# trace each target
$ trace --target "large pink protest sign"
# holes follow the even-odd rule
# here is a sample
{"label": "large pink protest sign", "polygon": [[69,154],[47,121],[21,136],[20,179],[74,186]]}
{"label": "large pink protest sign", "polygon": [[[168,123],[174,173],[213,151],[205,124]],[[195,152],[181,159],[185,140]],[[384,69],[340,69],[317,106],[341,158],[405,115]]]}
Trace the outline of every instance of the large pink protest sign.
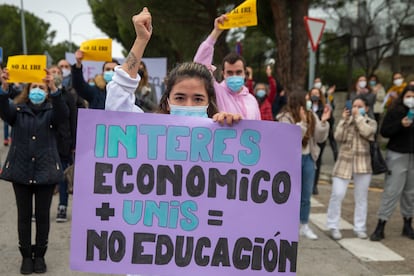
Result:
{"label": "large pink protest sign", "polygon": [[295,275],[297,258],[301,168],[301,132],[298,126],[273,122],[244,120],[232,126],[221,126],[209,119],[156,114],[143,114],[79,109],[71,246],[71,269],[76,270],[103,273],[130,273],[165,276],[184,275],[273,275],[277,273],[285,275]]}

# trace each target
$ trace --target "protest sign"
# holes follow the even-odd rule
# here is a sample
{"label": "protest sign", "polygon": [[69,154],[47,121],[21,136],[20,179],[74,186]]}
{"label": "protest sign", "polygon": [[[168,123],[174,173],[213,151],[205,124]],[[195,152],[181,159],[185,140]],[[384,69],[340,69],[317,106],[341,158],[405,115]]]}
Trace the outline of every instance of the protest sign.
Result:
{"label": "protest sign", "polygon": [[238,6],[229,13],[227,15],[227,19],[224,23],[219,25],[219,29],[227,29],[239,27],[253,26],[257,26],[257,15],[256,0],[247,0]]}
{"label": "protest sign", "polygon": [[41,83],[46,76],[46,71],[45,73],[47,58],[45,55],[19,55],[15,56],[8,56],[7,68],[9,71],[9,82],[14,82]]}
{"label": "protest sign", "polygon": [[72,216],[71,253],[71,269],[76,270],[103,273],[134,273],[142,275],[172,276],[177,275],[238,275],[295,275],[297,258],[301,172],[301,132],[298,126],[273,122],[244,120],[233,126],[221,126],[208,118],[186,117],[161,114],[116,112],[111,111],[79,109],[77,148]]}
{"label": "protest sign", "polygon": [[83,59],[85,60],[98,61],[112,61],[112,39],[92,39],[94,40],[89,40],[82,43],[80,47],[81,52],[82,51],[84,55]]}

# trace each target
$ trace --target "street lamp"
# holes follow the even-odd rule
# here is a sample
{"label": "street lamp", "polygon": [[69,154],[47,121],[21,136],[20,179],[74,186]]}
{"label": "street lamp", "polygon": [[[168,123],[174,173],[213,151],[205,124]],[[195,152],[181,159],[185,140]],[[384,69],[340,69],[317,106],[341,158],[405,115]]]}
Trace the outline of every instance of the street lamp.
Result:
{"label": "street lamp", "polygon": [[90,12],[81,12],[77,14],[74,15],[70,20],[62,13],[58,11],[50,10],[48,10],[47,13],[51,13],[56,14],[61,16],[65,19],[68,24],[69,30],[69,51],[72,51],[72,25],[75,19],[82,15],[90,14]]}

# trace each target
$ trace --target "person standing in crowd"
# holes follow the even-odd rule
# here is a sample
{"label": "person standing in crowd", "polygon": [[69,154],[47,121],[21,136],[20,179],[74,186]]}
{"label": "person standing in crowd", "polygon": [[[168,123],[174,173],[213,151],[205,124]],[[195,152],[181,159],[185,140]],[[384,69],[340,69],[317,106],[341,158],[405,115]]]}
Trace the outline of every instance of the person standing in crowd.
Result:
{"label": "person standing in crowd", "polygon": [[343,237],[339,229],[339,222],[341,214],[341,205],[346,193],[349,182],[353,177],[354,183],[354,200],[355,204],[354,215],[354,232],[357,237],[364,240],[368,237],[366,233],[366,225],[368,198],[368,190],[372,176],[372,172],[369,141],[374,141],[377,125],[376,121],[367,115],[369,110],[368,102],[363,95],[358,95],[353,99],[351,111],[345,108],[342,114],[342,118],[338,124],[335,131],[335,137],[341,144],[338,159],[335,163],[332,174],[332,189],[327,214],[327,226],[333,239],[338,240]]}
{"label": "person standing in crowd", "polygon": [[278,122],[294,124],[299,125],[302,130],[302,173],[301,194],[300,217],[300,235],[302,235],[309,239],[315,240],[319,238],[308,225],[310,212],[310,201],[312,193],[315,175],[315,162],[318,158],[320,151],[318,144],[324,142],[328,136],[329,128],[329,123],[327,122],[331,115],[331,112],[329,108],[325,108],[320,120],[316,114],[311,110],[312,106],[311,101],[306,101],[303,93],[297,92],[293,92],[289,95],[287,104],[277,117]]}
{"label": "person standing in crowd", "polygon": [[152,112],[156,111],[158,105],[156,92],[155,88],[153,84],[149,83],[149,75],[145,63],[141,61],[139,68],[138,73],[141,79],[138,86],[137,90],[135,92],[136,104],[140,107],[146,112]]}
{"label": "person standing in crowd", "polygon": [[[373,109],[374,114],[374,118],[376,121],[378,126],[380,125],[380,123],[381,117],[384,111],[384,108],[383,103],[386,93],[385,95],[385,90],[383,86],[380,82],[377,75],[373,74],[369,77],[369,89],[371,90],[372,94],[374,94],[376,99],[375,102]],[[379,127],[377,129],[377,133],[378,135]]]}
{"label": "person standing in crowd", "polygon": [[272,70],[269,64],[266,68],[266,73],[268,80],[268,86],[264,83],[256,83],[254,90],[254,94],[258,102],[261,115],[261,119],[264,120],[274,121],[274,117],[272,111],[272,104],[274,100],[277,93],[277,89],[276,82],[272,75]]}
{"label": "person standing in crowd", "polygon": [[412,227],[412,218],[414,214],[414,117],[414,86],[409,85],[404,90],[388,109],[385,115],[381,128],[381,135],[389,139],[387,146],[386,160],[389,171],[386,175],[385,179],[384,188],[378,213],[378,222],[375,230],[370,237],[370,241],[379,241],[385,238],[384,232],[385,224],[391,216],[395,209],[398,201],[400,201],[400,211],[404,221],[402,235],[414,240],[414,231]]}
{"label": "person standing in crowd", "polygon": [[[69,112],[69,117],[68,121],[59,125],[56,132],[56,138],[59,155],[63,171],[73,163],[73,156],[75,151],[76,145],[77,112],[75,100],[72,94],[66,90],[66,88],[62,86],[62,81],[63,79],[62,72],[58,66],[52,66],[48,69],[54,78],[55,86],[59,88],[61,92],[63,100]],[[58,210],[56,218],[56,222],[67,222],[67,211],[69,194],[68,191],[68,184],[66,179],[59,182],[59,199]]]}
{"label": "person standing in crowd", "polygon": [[76,50],[75,55],[76,63],[72,67],[72,82],[73,86],[79,95],[88,102],[89,108],[96,109],[104,109],[105,105],[106,93],[106,84],[110,82],[114,74],[114,67],[120,64],[114,59],[109,62],[105,62],[103,65],[103,74],[95,77],[96,86],[90,86],[84,79],[82,71],[82,67],[83,53],[81,50]]}
{"label": "person standing in crowd", "polygon": [[69,62],[65,59],[61,59],[57,64],[57,65],[60,69],[62,72],[62,86],[69,91],[69,89],[73,87],[72,83],[71,66]]}
{"label": "person standing in crowd", "polygon": [[397,99],[398,97],[403,91],[407,85],[407,84],[404,80],[404,78],[401,73],[397,72],[393,74],[392,81],[393,85],[389,88],[386,94],[386,96],[384,100],[385,102],[384,104],[386,109],[390,107],[391,106],[393,101]]}
{"label": "person standing in crowd", "polygon": [[376,95],[372,93],[371,92],[368,88],[367,83],[367,78],[364,76],[359,76],[356,83],[355,84],[355,90],[350,94],[349,99],[352,103],[357,96],[362,95],[367,101],[368,105],[368,109],[367,113],[370,118],[374,119],[374,112],[373,112],[376,99]]}
{"label": "person standing in crowd", "polygon": [[[336,89],[336,85],[331,85],[328,89],[323,85],[320,77],[316,77],[318,78],[315,78],[313,87],[319,89],[320,89],[322,94],[325,99],[325,103],[331,108],[331,114],[333,114],[335,107],[334,94]],[[336,141],[334,137],[334,128],[335,120],[334,116],[331,116],[330,120],[329,118],[330,127],[328,136],[328,140],[333,154],[333,158],[335,162],[336,161],[338,156],[338,146]],[[321,155],[320,153],[321,157],[323,153],[323,149],[321,149]]]}
{"label": "person standing in crowd", "polygon": [[[312,110],[318,117],[321,121],[323,115],[326,111],[326,109],[331,109],[330,105],[326,104],[324,95],[322,94],[321,90],[316,88],[312,88],[308,93],[308,97],[312,103]],[[320,173],[322,162],[322,156],[326,145],[326,141],[321,142],[323,143],[318,143],[319,148],[320,152],[315,164],[316,168],[312,194],[318,194],[318,184]],[[329,130],[328,137],[332,127],[333,127],[333,116],[331,116],[328,120],[330,128]],[[332,111],[331,114],[332,115]]]}
{"label": "person standing in crowd", "polygon": [[[215,79],[214,84],[219,112],[220,111],[228,112],[242,115],[243,119],[260,120],[260,112],[258,104],[255,98],[244,85],[246,76],[246,63],[243,57],[234,52],[231,52],[223,58],[222,65],[222,72],[224,80],[219,84]],[[214,44],[223,31],[218,27],[227,19],[226,15],[222,15],[215,19],[213,30],[205,41],[201,43],[194,58],[194,62],[197,62],[203,64],[212,71],[213,68],[212,63],[214,52]]]}
{"label": "person standing in crowd", "polygon": [[[56,143],[56,128],[68,120],[68,111],[61,97],[61,92],[56,86],[52,74],[48,71],[43,83],[29,83],[21,94],[15,98],[14,103],[9,103],[8,72],[6,68],[1,75],[2,81],[0,92],[0,117],[13,127],[12,137],[13,141],[1,173],[0,178],[12,182],[15,195],[18,216],[17,221],[19,248],[23,258],[20,270],[21,274],[45,273],[47,269],[44,257],[47,249],[50,224],[50,208],[55,186],[64,178]],[[36,230],[35,245],[32,246],[32,229],[33,195],[35,199],[34,210],[36,221]]]}

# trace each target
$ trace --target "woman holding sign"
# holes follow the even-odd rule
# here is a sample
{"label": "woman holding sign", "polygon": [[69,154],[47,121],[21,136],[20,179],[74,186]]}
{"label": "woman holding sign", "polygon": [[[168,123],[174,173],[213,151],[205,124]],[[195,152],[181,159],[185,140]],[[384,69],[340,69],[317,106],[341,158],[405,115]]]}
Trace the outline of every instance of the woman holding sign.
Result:
{"label": "woman holding sign", "polygon": [[[167,83],[167,88],[160,101],[159,113],[189,116],[210,117],[222,124],[225,120],[229,125],[234,121],[239,121],[242,116],[222,112],[218,113],[215,101],[215,94],[212,76],[209,70],[204,65],[190,62],[179,65],[170,72]],[[135,96],[134,94],[140,80],[138,73],[140,63],[143,53],[152,33],[151,15],[146,7],[140,13],[132,18],[136,33],[136,38],[132,47],[124,63],[120,66],[116,67],[114,77],[107,87],[107,96],[105,106],[106,110],[134,112],[142,112],[144,111],[135,104]]]}
{"label": "woman holding sign", "polygon": [[[41,83],[31,83],[26,86],[23,92],[13,102],[9,104],[9,85],[6,81],[10,78],[8,72],[5,68],[1,75],[2,84],[0,90],[0,117],[13,127],[12,137],[13,141],[0,177],[2,179],[12,182],[16,200],[18,219],[18,228],[19,248],[23,258],[20,270],[21,274],[46,273],[46,266],[44,258],[47,249],[50,224],[50,208],[55,185],[64,178],[56,143],[55,132],[58,126],[68,121],[68,110],[61,97],[61,92],[55,85],[53,75],[46,69],[47,74]],[[35,238],[36,244],[32,246],[31,230],[33,206],[33,195],[35,199],[36,236]]]}

